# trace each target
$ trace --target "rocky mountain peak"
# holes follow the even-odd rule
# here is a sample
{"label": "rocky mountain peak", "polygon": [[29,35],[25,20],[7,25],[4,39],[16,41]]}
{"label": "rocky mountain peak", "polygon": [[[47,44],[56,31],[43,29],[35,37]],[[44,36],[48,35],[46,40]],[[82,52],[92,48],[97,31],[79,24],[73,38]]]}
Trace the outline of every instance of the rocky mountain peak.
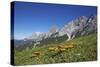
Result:
{"label": "rocky mountain peak", "polygon": [[[93,15],[92,15],[88,17],[86,16],[80,16],[75,19],[71,20],[73,21],[68,22],[68,24],[65,24],[64,27],[63,26],[60,30],[57,26],[52,26],[48,32],[41,32],[43,33],[39,32],[35,32],[30,36],[26,39],[29,39],[35,40],[39,41],[43,39],[44,37],[45,39],[51,37],[52,34],[54,36],[52,37],[67,35],[68,36],[68,40],[72,39],[79,35],[79,36],[82,35],[88,34],[89,32],[96,31],[97,27],[97,17]],[[57,33],[59,34],[54,34]]]}

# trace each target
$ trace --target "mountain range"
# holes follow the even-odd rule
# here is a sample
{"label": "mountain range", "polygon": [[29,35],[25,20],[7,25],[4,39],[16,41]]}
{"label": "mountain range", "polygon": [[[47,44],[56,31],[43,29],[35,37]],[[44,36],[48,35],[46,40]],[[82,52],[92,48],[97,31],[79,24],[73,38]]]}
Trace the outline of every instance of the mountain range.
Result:
{"label": "mountain range", "polygon": [[95,15],[90,15],[89,17],[85,16],[80,16],[74,19],[66,24],[60,29],[56,27],[55,26],[51,28],[48,32],[35,32],[31,35],[29,37],[23,38],[25,39],[18,41],[20,40],[14,40],[14,42],[15,46],[19,44],[19,45],[24,44],[34,44],[34,46],[41,44],[42,44],[46,41],[48,41],[48,42],[52,40],[57,41],[58,43],[59,40],[57,39],[61,39],[60,40],[64,38],[64,39],[68,41],[76,37],[87,35],[91,34],[92,33],[96,33],[97,31],[97,16]]}

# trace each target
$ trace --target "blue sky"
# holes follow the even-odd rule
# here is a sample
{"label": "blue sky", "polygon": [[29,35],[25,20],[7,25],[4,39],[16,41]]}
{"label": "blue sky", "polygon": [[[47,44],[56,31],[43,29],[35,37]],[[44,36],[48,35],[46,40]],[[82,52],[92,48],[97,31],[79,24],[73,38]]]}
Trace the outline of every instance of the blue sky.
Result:
{"label": "blue sky", "polygon": [[65,5],[45,4],[38,3],[24,2],[15,2],[14,9],[14,33],[15,39],[22,39],[31,35],[32,35],[33,32],[46,32],[53,26],[58,26],[56,27],[61,28],[70,21],[80,16],[90,16],[92,14],[96,15],[97,13],[97,8],[95,6],[89,7],[91,6],[81,6]]}

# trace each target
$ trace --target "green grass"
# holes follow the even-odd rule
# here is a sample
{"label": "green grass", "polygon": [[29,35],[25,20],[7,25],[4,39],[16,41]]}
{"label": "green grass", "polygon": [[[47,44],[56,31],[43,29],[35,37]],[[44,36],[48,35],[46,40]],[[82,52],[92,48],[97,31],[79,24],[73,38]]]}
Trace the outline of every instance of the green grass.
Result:
{"label": "green grass", "polygon": [[[15,51],[14,57],[15,65],[23,65],[38,64],[44,64],[59,63],[74,62],[78,62],[89,61],[93,61],[97,60],[97,36],[96,34],[92,34],[87,36],[82,36],[69,41],[65,41],[61,43],[57,44],[53,44],[45,45],[43,46],[30,49],[28,48],[20,52],[19,51]],[[73,46],[75,47],[67,49],[66,50],[62,52],[50,51],[48,49],[49,47],[53,47],[61,44],[67,45],[69,43],[73,43]],[[34,52],[40,52],[44,54],[44,55],[39,56],[35,57],[32,57],[32,53]]]}

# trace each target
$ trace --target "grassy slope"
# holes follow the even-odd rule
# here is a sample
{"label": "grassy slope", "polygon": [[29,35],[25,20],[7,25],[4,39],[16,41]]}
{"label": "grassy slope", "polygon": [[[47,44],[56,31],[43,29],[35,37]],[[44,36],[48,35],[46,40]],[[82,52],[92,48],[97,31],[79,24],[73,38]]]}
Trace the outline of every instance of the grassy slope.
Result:
{"label": "grassy slope", "polygon": [[[56,63],[71,62],[87,61],[97,60],[97,39],[96,34],[91,34],[91,35],[79,37],[80,38],[76,38],[72,40],[63,42],[63,43],[58,44],[54,44],[46,45],[41,47],[37,47],[33,49],[28,49],[24,50],[21,52],[19,52],[15,51],[15,65],[20,65],[35,64],[43,64]],[[67,49],[61,53],[58,53],[54,51],[51,52],[47,49],[50,47],[56,46],[62,44],[67,45],[69,43],[73,43],[74,45],[74,47],[69,49]],[[35,52],[35,51],[43,53],[45,55],[36,57],[31,58],[32,53]]]}

